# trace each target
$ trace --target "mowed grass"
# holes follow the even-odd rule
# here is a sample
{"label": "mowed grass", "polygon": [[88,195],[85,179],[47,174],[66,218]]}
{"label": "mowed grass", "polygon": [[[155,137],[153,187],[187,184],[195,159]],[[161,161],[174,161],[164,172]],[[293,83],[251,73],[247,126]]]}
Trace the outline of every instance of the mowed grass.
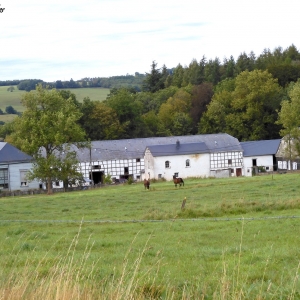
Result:
{"label": "mowed grass", "polygon": [[[300,189],[299,174],[274,175],[260,177],[220,179],[186,179],[184,187],[175,188],[172,182],[152,183],[149,191],[144,190],[143,184],[109,186],[94,190],[35,196],[1,198],[0,233],[1,240],[0,291],[10,299],[133,299],[298,299],[300,287],[299,278],[300,244]],[[181,211],[181,203],[186,196],[186,208]]]}
{"label": "mowed grass", "polygon": [[[0,86],[0,108],[4,113],[7,106],[11,106],[19,112],[23,112],[24,108],[21,103],[21,100],[24,93],[27,93],[24,91],[17,90],[17,86],[14,86],[15,90],[12,92],[7,91],[8,86]],[[65,89],[69,90],[76,95],[76,99],[81,103],[85,97],[89,97],[93,101],[104,101],[109,93],[110,89],[104,88],[77,88],[75,89]],[[15,115],[0,115],[0,121],[7,122],[12,121]]]}

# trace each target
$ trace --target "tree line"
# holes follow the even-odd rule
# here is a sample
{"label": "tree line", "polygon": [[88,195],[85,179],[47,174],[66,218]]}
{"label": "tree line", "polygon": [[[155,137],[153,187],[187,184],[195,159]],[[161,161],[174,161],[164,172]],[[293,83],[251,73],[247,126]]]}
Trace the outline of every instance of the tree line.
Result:
{"label": "tree line", "polygon": [[[76,81],[72,79],[64,81],[60,80],[53,82],[45,82],[40,79],[30,79],[15,81],[13,81],[19,90],[23,90],[28,91],[35,90],[36,85],[40,83],[45,87],[60,89],[81,88],[101,87],[102,88],[118,88],[125,87],[129,89],[133,89],[136,91],[141,91],[142,84],[145,77],[145,75],[137,73],[136,71],[135,75],[131,75],[106,77],[99,77],[91,78],[87,77]],[[12,85],[12,81],[0,81],[0,86]]]}
{"label": "tree line", "polygon": [[106,77],[86,77],[76,81],[72,79],[66,81],[58,80],[54,82],[45,82],[40,79],[12,80],[0,81],[0,86],[5,85],[17,85],[19,90],[24,90],[29,91],[35,89],[36,84],[40,83],[51,88],[63,89],[74,88],[87,88],[91,87],[118,88],[124,87],[129,89],[133,89],[138,92],[145,91],[144,81],[155,80],[155,76],[163,75],[158,86],[151,85],[151,93],[159,89],[171,86],[183,87],[189,85],[198,85],[204,82],[210,82],[215,86],[224,79],[234,78],[243,71],[266,70],[275,78],[277,78],[280,86],[285,87],[289,82],[297,80],[300,76],[300,53],[293,44],[284,50],[280,47],[276,48],[272,51],[269,49],[264,49],[262,53],[257,57],[252,50],[248,55],[244,52],[240,54],[236,60],[232,56],[225,58],[221,61],[218,57],[209,60],[204,56],[198,61],[194,58],[188,66],[183,66],[179,63],[176,67],[168,68],[164,66],[160,69],[160,73],[152,64],[151,77],[147,74],[141,74],[137,72],[133,75],[129,75]]}
{"label": "tree line", "polygon": [[[277,122],[282,101],[289,100],[289,92],[300,77],[300,53],[293,44],[284,50],[278,46],[274,51],[264,50],[262,54],[256,58],[253,52],[248,55],[242,52],[236,62],[232,57],[224,60],[222,65],[218,58],[208,61],[203,57],[198,63],[194,58],[188,66],[184,67],[179,64],[176,68],[169,69],[164,65],[158,69],[156,61],[152,62],[149,72],[142,76],[138,72],[133,76],[115,76],[113,80],[121,80],[133,77],[143,78],[139,91],[131,86],[119,86],[111,88],[110,93],[105,101],[95,101],[85,97],[82,103],[78,102],[75,95],[66,89],[59,89],[59,93],[65,100],[71,98],[82,116],[77,120],[85,132],[88,140],[99,140],[148,137],[155,136],[181,135],[225,132],[234,136],[241,141],[270,139],[279,138],[282,125]],[[2,127],[2,138],[10,131]],[[45,82],[33,80],[34,84],[39,83],[45,88]],[[82,81],[98,83],[90,78],[86,78]],[[53,85],[47,88],[55,88]],[[71,80],[72,84],[76,82]]]}
{"label": "tree line", "polygon": [[281,104],[286,100],[290,101],[290,92],[298,82],[300,75],[300,54],[293,44],[285,50],[278,48],[273,51],[265,50],[257,59],[253,53],[247,55],[243,52],[235,63],[232,57],[221,65],[217,59],[206,62],[204,57],[198,62],[194,59],[187,68],[180,65],[171,71],[165,66],[158,68],[157,63],[153,60],[150,72],[146,73],[141,92],[126,88],[112,89],[106,100],[102,102],[93,101],[86,97],[79,107],[82,113],[80,123],[91,140],[131,138],[158,136],[198,134],[225,132],[237,138],[241,141],[270,139],[281,138],[282,124],[278,121]]}

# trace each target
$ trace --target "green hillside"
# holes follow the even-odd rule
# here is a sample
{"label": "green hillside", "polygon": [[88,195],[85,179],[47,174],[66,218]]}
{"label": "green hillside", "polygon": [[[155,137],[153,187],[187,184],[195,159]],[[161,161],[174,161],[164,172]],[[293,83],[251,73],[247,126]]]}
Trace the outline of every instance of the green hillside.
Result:
{"label": "green hillside", "polygon": [[[21,91],[17,89],[17,86],[14,86],[14,92],[7,91],[8,86],[0,86],[0,108],[4,113],[7,106],[11,106],[19,112],[23,112],[23,107],[21,102],[22,95],[27,91]],[[76,88],[72,89],[67,89],[76,95],[77,101],[82,102],[85,97],[89,97],[93,101],[99,100],[100,101],[104,101],[109,93],[110,89],[106,88]],[[15,115],[0,115],[0,121],[5,121],[3,122],[11,121]]]}

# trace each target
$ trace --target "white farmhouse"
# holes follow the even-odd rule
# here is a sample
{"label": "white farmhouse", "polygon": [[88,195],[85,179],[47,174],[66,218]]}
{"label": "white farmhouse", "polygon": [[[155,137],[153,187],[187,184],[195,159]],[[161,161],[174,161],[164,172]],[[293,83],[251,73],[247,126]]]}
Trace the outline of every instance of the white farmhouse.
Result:
{"label": "white farmhouse", "polygon": [[172,180],[173,176],[184,178],[193,177],[217,177],[242,176],[243,161],[242,150],[238,141],[229,135],[225,134],[216,134],[212,135],[204,135],[198,136],[198,143],[181,143],[179,138],[174,144],[147,146],[145,153],[145,176],[149,178],[163,178],[167,180]]}

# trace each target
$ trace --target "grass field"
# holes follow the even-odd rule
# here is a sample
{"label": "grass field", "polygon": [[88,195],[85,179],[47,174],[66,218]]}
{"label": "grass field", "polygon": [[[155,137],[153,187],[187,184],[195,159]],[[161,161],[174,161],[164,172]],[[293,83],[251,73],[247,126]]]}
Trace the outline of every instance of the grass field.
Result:
{"label": "grass field", "polygon": [[[4,113],[7,106],[13,106],[18,112],[22,112],[24,109],[21,103],[21,99],[23,94],[27,92],[23,91],[19,91],[15,85],[15,91],[11,92],[7,91],[8,86],[0,86],[0,108]],[[85,97],[89,97],[93,101],[97,100],[101,101],[105,100],[110,90],[105,88],[78,88],[74,89],[67,89],[76,95],[76,99],[81,103]],[[0,115],[0,121],[8,122],[13,119],[14,115]]]}
{"label": "grass field", "polygon": [[[169,182],[152,183],[149,192],[141,184],[110,186],[92,190],[57,194],[49,196],[39,195],[20,197],[1,198],[0,235],[2,242],[0,246],[1,259],[0,266],[0,294],[3,299],[299,299],[300,225],[300,174],[275,174],[261,177],[220,179],[186,179],[184,187],[176,188]],[[187,200],[185,209],[181,211],[181,205],[185,196]]]}

